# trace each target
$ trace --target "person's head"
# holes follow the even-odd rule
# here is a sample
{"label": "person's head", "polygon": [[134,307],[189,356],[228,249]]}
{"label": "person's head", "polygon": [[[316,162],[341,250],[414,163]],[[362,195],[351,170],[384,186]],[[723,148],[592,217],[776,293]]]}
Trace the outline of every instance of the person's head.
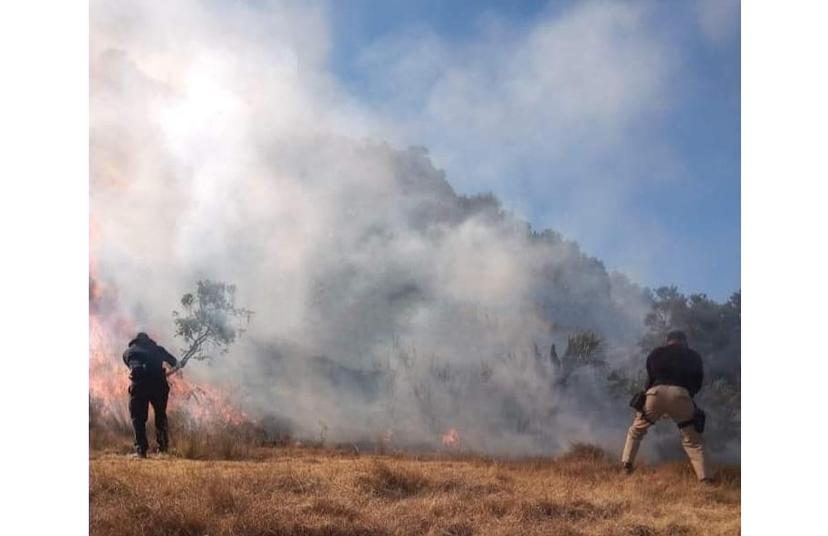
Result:
{"label": "person's head", "polygon": [[148,334],[144,332],[140,332],[135,336],[134,340],[139,342],[140,343],[148,343],[152,341],[152,340],[148,335]]}
{"label": "person's head", "polygon": [[667,345],[687,345],[687,339],[686,335],[683,331],[679,330],[672,330],[667,334],[666,341]]}

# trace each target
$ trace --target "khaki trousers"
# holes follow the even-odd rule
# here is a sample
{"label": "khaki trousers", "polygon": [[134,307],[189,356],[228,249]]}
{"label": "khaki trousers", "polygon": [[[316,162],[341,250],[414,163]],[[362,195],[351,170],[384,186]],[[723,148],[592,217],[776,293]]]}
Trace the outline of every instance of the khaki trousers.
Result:
{"label": "khaki trousers", "polygon": [[[641,441],[646,434],[649,427],[663,417],[670,417],[676,424],[693,418],[694,408],[693,401],[686,389],[682,387],[665,385],[660,385],[651,388],[646,393],[646,399],[644,413],[637,412],[633,422],[628,431],[626,442],[622,456],[622,463],[634,463]],[[683,447],[699,480],[711,477],[706,463],[702,435],[691,425],[680,429]]]}

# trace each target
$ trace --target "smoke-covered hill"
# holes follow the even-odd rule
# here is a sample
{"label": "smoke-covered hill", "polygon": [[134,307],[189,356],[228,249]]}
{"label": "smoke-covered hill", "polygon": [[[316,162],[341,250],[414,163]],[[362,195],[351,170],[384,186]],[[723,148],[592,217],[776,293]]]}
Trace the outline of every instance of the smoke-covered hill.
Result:
{"label": "smoke-covered hill", "polygon": [[[644,294],[620,275],[609,275],[601,263],[553,232],[534,233],[526,223],[504,211],[493,196],[463,197],[456,194],[422,149],[397,150],[382,144],[322,138],[271,150],[266,176],[243,176],[229,184],[226,194],[213,193],[203,201],[213,209],[203,214],[191,198],[163,230],[154,215],[168,193],[159,187],[158,198],[135,199],[128,184],[120,198],[130,209],[97,206],[92,219],[109,233],[120,229],[129,239],[93,244],[103,277],[116,287],[139,321],[152,331],[164,333],[177,298],[199,277],[225,278],[239,285],[240,301],[257,312],[242,343],[198,372],[234,389],[241,404],[256,417],[277,417],[299,434],[314,435],[323,430],[334,439],[358,439],[392,431],[403,443],[435,443],[448,428],[461,429],[464,440],[481,449],[508,452],[545,451],[577,439],[604,439],[604,424],[590,430],[610,402],[605,392],[587,381],[578,396],[564,395],[549,355],[553,343],[563,352],[569,335],[589,329],[606,338],[610,349],[627,350],[640,338],[648,305]],[[143,243],[174,254],[175,266],[134,249]],[[626,424],[622,418],[614,428],[619,439]],[[120,266],[112,260],[119,257],[131,261]],[[162,285],[148,285],[143,273]],[[197,182],[190,195],[200,196]]]}

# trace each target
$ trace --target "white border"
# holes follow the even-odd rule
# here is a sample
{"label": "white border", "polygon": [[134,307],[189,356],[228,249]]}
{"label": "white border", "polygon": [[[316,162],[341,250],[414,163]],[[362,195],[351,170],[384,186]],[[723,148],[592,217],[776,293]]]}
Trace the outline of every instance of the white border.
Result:
{"label": "white border", "polygon": [[827,331],[826,296],[826,189],[828,149],[826,102],[828,95],[826,64],[828,6],[823,2],[745,2],[742,11],[742,199],[743,377],[742,458],[743,534],[814,534],[825,530],[823,487],[828,460],[823,414],[828,402],[828,369],[822,335]]}
{"label": "white border", "polygon": [[3,413],[0,441],[0,488],[3,498],[0,534],[88,534],[88,129],[88,5],[84,2],[49,2],[7,2],[0,5],[0,148],[2,263],[3,350],[0,371],[0,409]]}

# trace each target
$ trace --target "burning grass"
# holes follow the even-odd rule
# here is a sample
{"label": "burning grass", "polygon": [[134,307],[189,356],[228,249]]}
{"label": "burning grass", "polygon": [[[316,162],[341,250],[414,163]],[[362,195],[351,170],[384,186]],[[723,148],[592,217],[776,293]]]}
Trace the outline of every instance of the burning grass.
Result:
{"label": "burning grass", "polygon": [[684,463],[674,463],[641,468],[630,477],[619,473],[614,459],[595,447],[580,445],[561,457],[506,461],[468,455],[384,455],[323,448],[251,445],[245,460],[186,459],[182,450],[169,458],[135,461],[109,451],[93,451],[90,470],[91,535],[320,535],[337,536],[406,534],[459,535],[488,534],[653,535],[739,534],[740,528],[740,475],[738,467],[723,468],[719,484],[708,488],[697,483]]}

